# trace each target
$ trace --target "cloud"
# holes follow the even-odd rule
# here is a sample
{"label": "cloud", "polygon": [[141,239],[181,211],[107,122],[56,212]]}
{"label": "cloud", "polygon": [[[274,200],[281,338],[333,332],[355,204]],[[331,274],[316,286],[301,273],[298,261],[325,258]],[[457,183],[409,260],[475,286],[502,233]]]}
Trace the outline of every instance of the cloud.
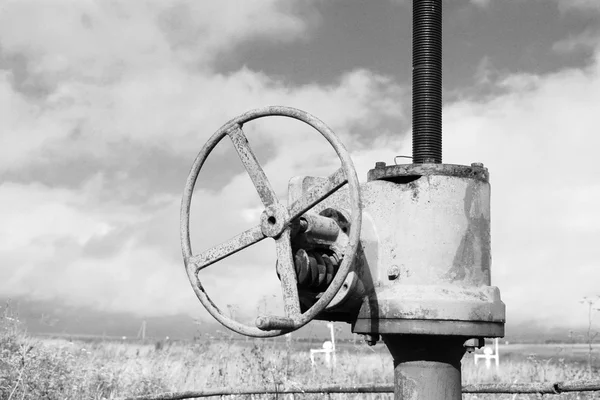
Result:
{"label": "cloud", "polygon": [[[3,211],[0,235],[6,239],[0,249],[0,292],[8,296],[29,296],[35,299],[60,298],[74,304],[112,311],[129,311],[147,315],[194,313],[200,308],[184,273],[179,240],[179,205],[186,176],[193,159],[207,138],[228,119],[249,109],[272,104],[284,104],[306,109],[326,121],[350,147],[364,148],[366,135],[375,130],[384,134],[394,122],[404,119],[398,100],[404,90],[388,78],[363,70],[350,71],[324,87],[314,84],[295,86],[244,67],[225,75],[213,70],[213,61],[249,41],[258,40],[273,43],[304,39],[316,17],[305,3],[269,0],[259,2],[173,2],[168,5],[157,1],[131,2],[5,2],[0,22],[0,111],[3,115],[0,154],[0,170]],[[225,141],[214,150],[200,177],[192,213],[192,238],[195,251],[202,251],[258,223],[261,208],[256,192],[230,144]],[[300,123],[279,118],[250,123],[244,128],[271,181],[283,199],[289,177],[300,174],[326,175],[337,169],[330,146],[315,132]],[[274,269],[274,245],[265,242],[202,273],[209,292],[221,306],[237,302],[250,311],[261,297],[280,291]]]}
{"label": "cloud", "polygon": [[558,53],[568,54],[569,53],[580,50],[593,51],[598,45],[598,41],[600,34],[597,29],[588,28],[582,32],[568,37],[553,44],[552,50]]}
{"label": "cloud", "polygon": [[132,2],[59,0],[47,2],[36,0],[4,1],[1,32],[3,52],[24,54],[36,62],[28,65],[31,73],[54,78],[71,80],[75,75],[79,78],[112,80],[129,68],[145,70],[169,65],[175,61],[186,61],[207,64],[221,53],[234,50],[237,46],[254,39],[268,39],[274,42],[284,42],[297,39],[306,33],[307,22],[296,13],[299,8],[294,0],[261,0],[250,3],[232,0],[216,3],[182,0],[166,3],[155,0],[148,0]]}
{"label": "cloud", "polygon": [[592,267],[600,254],[594,241],[600,232],[600,218],[593,205],[600,201],[599,168],[595,161],[595,149],[599,142],[595,129],[595,112],[600,101],[600,67],[597,61],[582,69],[570,69],[544,76],[516,74],[499,77],[496,83],[504,93],[484,101],[473,99],[456,102],[445,109],[445,161],[467,163],[482,160],[491,171],[492,199],[493,275],[508,305],[508,319],[522,321],[533,317],[552,325],[581,323],[585,319],[578,301],[582,296],[597,293],[598,270]]}
{"label": "cloud", "polygon": [[[118,2],[25,0],[4,2],[0,22],[0,92],[0,111],[10,119],[3,121],[0,171],[20,167],[34,159],[42,161],[68,143],[78,140],[77,148],[103,157],[111,151],[107,145],[129,140],[153,140],[154,145],[163,146],[181,142],[177,139],[189,138],[214,110],[206,105],[219,99],[219,92],[223,87],[231,89],[225,96],[237,91],[237,84],[256,88],[263,83],[259,75],[246,72],[225,76],[209,72],[216,57],[250,40],[269,38],[275,42],[297,40],[305,36],[307,25],[295,12],[294,1],[227,2],[217,4],[182,0],[166,4],[158,1]],[[221,115],[214,115],[214,120],[220,120]]]}
{"label": "cloud", "polygon": [[[306,38],[317,18],[307,6],[291,1],[238,2],[232,16],[232,3],[218,2],[49,2],[5,1],[0,19],[0,186],[0,292],[8,296],[27,295],[36,299],[60,298],[77,305],[149,315],[199,312],[200,307],[184,275],[179,243],[179,202],[188,169],[205,140],[227,120],[252,108],[279,103],[305,109],[325,121],[340,137],[352,154],[361,181],[376,161],[393,162],[393,156],[410,154],[410,138],[396,127],[406,122],[402,101],[408,101],[407,90],[392,79],[363,69],[349,71],[326,85],[294,85],[246,67],[226,74],[215,70],[215,60],[253,40],[273,44]],[[581,322],[579,297],[595,293],[598,227],[600,223],[595,205],[600,202],[597,178],[595,117],[600,91],[598,57],[591,66],[547,75],[499,73],[484,62],[479,70],[482,83],[498,89],[486,98],[463,96],[446,105],[444,117],[445,162],[467,164],[481,160],[491,169],[493,191],[494,284],[498,285],[508,306],[508,320],[517,321],[535,317],[552,324],[558,320],[566,324]],[[215,149],[200,176],[192,210],[192,244],[198,253],[256,224],[262,208],[250,180],[227,139]],[[317,133],[295,121],[273,118],[249,123],[243,129],[279,196],[285,198],[288,179],[295,175],[328,175],[338,166],[331,148]],[[267,241],[202,272],[208,291],[222,308],[236,303],[250,315],[259,299],[280,292],[274,270],[274,246]]]}
{"label": "cloud", "polygon": [[[8,295],[29,295],[42,298],[57,296],[66,298],[72,302],[110,310],[123,310],[149,314],[188,311],[196,305],[183,272],[178,235],[178,210],[185,174],[181,175],[176,192],[153,187],[152,175],[141,184],[130,179],[129,171],[123,169],[122,173],[107,177],[101,172],[88,177],[81,186],[68,189],[56,189],[29,182],[15,183],[4,187],[17,203],[20,197],[30,196],[37,202],[23,209],[7,204],[12,216],[0,229],[7,235],[18,226],[24,230],[22,242],[11,244],[3,250],[2,258],[13,260],[2,269],[10,277],[1,291]],[[194,222],[192,232],[197,251],[219,243],[257,223],[260,212],[250,212],[259,208],[258,198],[247,174],[241,168],[235,155],[228,151],[229,159],[222,162],[217,151],[213,158],[217,165],[207,164],[207,171],[201,178],[193,210]],[[344,78],[335,86],[320,88],[316,86],[289,88],[265,85],[257,91],[274,98],[288,98],[293,105],[322,109],[335,128],[352,143],[351,130],[374,128],[378,126],[374,121],[393,116],[398,108],[385,92],[394,85],[364,71],[357,71]],[[268,158],[263,166],[283,199],[288,178],[300,174],[327,175],[336,169],[335,163],[322,161],[331,159],[332,151],[321,136],[296,122],[275,119],[244,127],[252,143],[271,141],[276,154]],[[219,305],[237,301],[229,295],[239,291],[226,289],[240,284],[239,276],[250,275],[243,279],[250,284],[245,296],[257,301],[263,294],[278,290],[273,257],[264,257],[259,249],[245,253],[245,258],[226,263],[207,273],[209,292],[212,286]],[[186,159],[185,165],[190,165],[205,138],[186,140],[194,145],[179,143],[173,151]],[[217,184],[211,180],[212,172],[224,164],[238,165],[229,180]],[[40,257],[25,261],[19,259],[29,245],[38,241],[44,244]],[[85,146],[66,145],[67,149],[88,152],[91,157],[109,159],[108,148],[103,152],[100,141],[98,153]],[[238,98],[253,97],[237,84],[231,91],[237,90]],[[62,225],[56,225],[50,217],[63,219],[54,208],[58,206],[65,216]],[[81,225],[90,213],[95,216],[89,227]],[[207,181],[212,186],[222,186],[217,191],[202,189]],[[134,157],[137,149],[133,146],[125,157]],[[139,199],[135,192],[145,193],[148,197]],[[263,286],[270,276],[270,288]],[[131,124],[135,125],[136,116],[133,112]],[[26,212],[30,219],[20,219]],[[149,143],[156,139],[147,136]],[[156,140],[167,140],[158,135]],[[134,196],[138,201],[127,201]],[[170,296],[171,292],[183,295]]]}
{"label": "cloud", "polygon": [[570,10],[591,11],[600,11],[600,3],[595,0],[556,0],[558,3],[561,10]]}
{"label": "cloud", "polygon": [[492,0],[471,0],[471,4],[472,3],[476,5],[481,7],[485,7],[489,5],[490,4]]}
{"label": "cloud", "polygon": [[[558,6],[561,11],[600,11],[600,3],[595,0],[554,0]],[[471,3],[477,6],[486,7],[493,3],[500,2],[499,0],[470,0]],[[538,2],[543,3],[547,3],[547,0],[538,0]],[[527,0],[520,0],[523,1]]]}

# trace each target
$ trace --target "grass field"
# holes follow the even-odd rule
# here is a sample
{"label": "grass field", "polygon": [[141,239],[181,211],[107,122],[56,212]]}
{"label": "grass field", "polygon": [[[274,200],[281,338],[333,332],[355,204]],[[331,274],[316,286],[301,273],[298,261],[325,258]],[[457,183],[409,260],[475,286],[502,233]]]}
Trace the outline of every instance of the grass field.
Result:
{"label": "grass field", "polygon": [[[125,396],[148,394],[166,391],[196,390],[219,387],[273,386],[277,383],[297,387],[322,384],[360,384],[393,382],[392,360],[385,347],[380,344],[372,348],[360,343],[338,344],[336,369],[328,369],[321,358],[315,367],[311,366],[308,351],[310,344],[305,342],[264,340],[201,340],[195,342],[159,343],[138,343],[111,341],[70,341],[63,339],[38,339],[25,334],[14,319],[7,319],[6,314],[0,322],[0,400],[31,399],[110,399]],[[582,345],[517,345],[500,347],[501,361],[499,370],[487,370],[483,364],[474,365],[472,355],[466,355],[463,361],[463,383],[510,383],[549,382],[598,377],[599,348],[594,349],[596,365],[591,375],[587,367],[587,347]],[[350,398],[391,399],[391,395],[296,395],[295,399],[324,398]],[[464,395],[470,399],[509,399],[538,398],[534,395]],[[549,397],[557,399],[575,399],[600,398],[599,394],[567,394]],[[255,396],[252,398],[275,398],[275,396]]]}

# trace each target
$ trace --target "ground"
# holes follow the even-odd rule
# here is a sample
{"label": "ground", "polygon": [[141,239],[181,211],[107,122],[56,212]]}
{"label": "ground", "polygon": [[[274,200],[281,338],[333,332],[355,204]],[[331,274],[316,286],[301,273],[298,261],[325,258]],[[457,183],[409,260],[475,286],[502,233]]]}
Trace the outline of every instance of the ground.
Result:
{"label": "ground", "polygon": [[[393,382],[392,359],[382,344],[370,348],[362,342],[337,343],[336,368],[327,368],[322,357],[318,358],[316,366],[311,366],[308,349],[320,347],[320,343],[266,339],[236,340],[232,337],[218,339],[200,338],[194,341],[104,341],[98,338],[85,341],[72,341],[62,338],[38,338],[27,335],[16,322],[3,319],[0,323],[0,399],[111,399],[126,396],[158,393],[166,391],[198,390],[221,387],[239,388],[253,386],[273,387],[277,384],[299,388],[323,384],[389,384]],[[463,384],[551,382],[592,378],[597,377],[600,365],[600,345],[593,349],[594,364],[591,373],[587,366],[589,347],[580,344],[510,344],[500,346],[500,368],[487,370],[484,363],[474,365],[472,353],[463,358]],[[525,395],[465,395],[465,398],[489,399],[515,399],[530,398]],[[329,398],[391,399],[391,395],[384,394],[360,395],[330,395]],[[555,399],[575,399],[594,398],[594,394],[575,394],[562,394]],[[296,395],[296,398],[323,398],[323,395]]]}

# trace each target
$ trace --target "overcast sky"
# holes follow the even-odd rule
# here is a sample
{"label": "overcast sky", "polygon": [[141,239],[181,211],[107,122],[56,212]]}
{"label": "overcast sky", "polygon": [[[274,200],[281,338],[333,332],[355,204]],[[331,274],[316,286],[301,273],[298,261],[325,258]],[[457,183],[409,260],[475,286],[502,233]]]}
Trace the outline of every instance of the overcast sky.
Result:
{"label": "overcast sky", "polygon": [[[69,304],[148,315],[184,313],[209,318],[194,295],[184,272],[179,240],[179,208],[185,180],[193,160],[205,141],[227,120],[250,109],[275,104],[301,108],[319,117],[337,133],[352,155],[361,181],[377,160],[392,163],[395,155],[410,155],[411,6],[407,0],[116,1],[0,0],[0,295],[41,300],[55,299]],[[492,206],[493,284],[500,287],[510,323],[536,320],[548,325],[578,325],[586,321],[585,308],[578,302],[583,296],[600,294],[600,166],[598,162],[600,97],[600,0],[444,0],[444,162],[462,164],[482,162],[491,170]],[[258,224],[261,202],[230,144],[225,141],[214,151],[200,177],[192,210],[192,244],[196,253]],[[306,174],[329,175],[339,163],[318,133],[298,123],[274,118],[249,124],[244,129],[278,195],[285,198],[289,177]],[[275,250],[270,239],[206,270],[201,275],[211,296],[224,309],[229,303],[254,316],[262,295],[279,301],[279,287],[274,268]]]}

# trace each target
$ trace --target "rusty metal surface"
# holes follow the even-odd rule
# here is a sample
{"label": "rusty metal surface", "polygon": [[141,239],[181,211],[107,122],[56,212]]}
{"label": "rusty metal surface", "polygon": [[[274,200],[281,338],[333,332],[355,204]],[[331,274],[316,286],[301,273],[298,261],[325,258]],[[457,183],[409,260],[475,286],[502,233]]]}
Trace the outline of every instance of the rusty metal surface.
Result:
{"label": "rusty metal surface", "polygon": [[[344,252],[349,242],[348,234],[351,226],[349,219],[349,196],[347,187],[342,187],[330,197],[319,203],[311,210],[311,214],[317,214],[334,220],[336,224],[341,230],[334,241],[304,240],[303,235],[295,235],[293,245],[299,249],[308,249],[312,252],[319,252],[323,261],[322,265],[315,257],[314,263],[315,275],[319,275],[319,266],[324,266],[326,273],[328,268],[327,255],[334,258],[330,258],[336,271],[340,262],[344,257]],[[362,271],[357,267],[357,257],[361,258],[362,251],[359,245],[356,257],[346,278],[341,288],[319,317],[324,320],[352,322],[350,315],[355,315],[356,306],[360,305],[365,291],[358,274]],[[289,182],[288,195],[288,202],[294,204],[306,193],[326,182],[326,178],[306,176],[293,177]],[[324,289],[314,285],[307,286],[303,285],[300,289],[302,308],[309,307],[316,302]],[[302,265],[309,262],[312,271],[312,259],[309,255],[309,260],[300,260]],[[307,277],[305,283],[311,282],[312,278]],[[318,245],[325,244],[325,249]],[[363,227],[365,215],[363,214]]]}
{"label": "rusty metal surface", "polygon": [[[347,393],[394,393],[394,384],[377,384],[347,385],[330,384],[306,387],[288,386],[277,384],[270,386],[235,388],[224,388],[226,387],[177,392],[170,392],[122,398],[115,400],[183,400],[196,398],[224,396],[296,394],[324,394]],[[580,380],[576,381],[511,384],[470,384],[462,386],[462,393],[469,394],[551,394],[600,391],[600,380]]]}
{"label": "rusty metal surface", "polygon": [[460,177],[473,179],[485,182],[489,182],[489,172],[482,164],[478,165],[467,166],[450,164],[438,164],[431,163],[427,164],[402,164],[377,167],[368,171],[368,181],[379,180],[392,180],[405,177],[415,177],[437,175]]}
{"label": "rusty metal surface", "polygon": [[339,234],[340,229],[336,222],[332,218],[324,217],[320,215],[312,213],[306,213],[299,219],[306,221],[306,226],[303,230],[306,235],[321,240],[334,242]]}
{"label": "rusty metal surface", "polygon": [[180,400],[209,397],[234,396],[270,395],[293,394],[332,394],[337,393],[341,394],[360,393],[393,393],[393,385],[372,384],[362,385],[343,385],[335,384],[306,387],[299,387],[296,385],[287,386],[282,384],[275,383],[270,386],[235,388],[217,388],[180,392],[168,392],[151,395],[147,395],[123,398],[115,400]]}
{"label": "rusty metal surface", "polygon": [[259,316],[256,320],[256,326],[260,329],[265,331],[269,331],[278,329],[283,330],[293,330],[295,327],[295,320],[291,318],[286,317],[274,316]]}
{"label": "rusty metal surface", "polygon": [[[298,320],[301,316],[300,309],[300,305],[297,284],[297,280],[294,263],[290,239],[290,229],[286,229],[281,236],[276,239],[277,265],[277,272],[280,278],[283,295],[285,313],[287,317],[294,321]],[[264,316],[265,320],[270,317]],[[268,324],[263,325],[267,326]]]}
{"label": "rusty metal surface", "polygon": [[294,262],[299,289],[317,293],[325,291],[333,279],[339,268],[339,261],[335,255],[322,250],[313,249],[308,251],[302,248],[296,251]]}
{"label": "rusty metal surface", "polygon": [[293,219],[301,215],[319,203],[327,198],[346,183],[347,179],[344,172],[344,168],[340,168],[326,179],[320,179],[318,183],[312,186],[310,190],[304,193],[300,199],[291,204],[289,208],[290,216]]}
{"label": "rusty metal surface", "polygon": [[227,132],[228,136],[230,137],[235,148],[251,179],[264,205],[268,206],[278,202],[276,195],[267,177],[251,149],[249,146],[248,141],[239,124],[234,124]]}
{"label": "rusty metal surface", "polygon": [[383,339],[394,360],[394,366],[395,400],[462,400],[461,385],[461,360],[465,352],[463,345],[464,339],[448,336],[392,335],[382,335]]}
{"label": "rusty metal surface", "polygon": [[501,300],[498,288],[490,286],[472,287],[463,287],[456,285],[443,284],[419,285],[404,285],[399,284],[378,288],[377,293],[366,297],[357,318],[404,319],[422,319],[492,322],[505,323],[505,307]]}
{"label": "rusty metal surface", "polygon": [[[491,286],[490,190],[489,183],[473,177],[433,174],[408,183],[396,183],[378,180],[369,182],[362,186],[364,219],[361,243],[366,255],[365,263],[370,272],[373,288],[364,300],[355,323],[356,332],[444,334],[469,334],[468,330],[490,337],[503,335],[505,316],[505,306],[496,287]],[[394,273],[395,279],[389,279],[390,268]],[[487,325],[471,324],[487,321]]]}
{"label": "rusty metal surface", "polygon": [[262,231],[261,226],[256,226],[227,241],[208,250],[198,255],[193,256],[188,259],[188,263],[195,266],[195,273],[222,259],[234,254],[251,245],[257,243],[266,237]]}
{"label": "rusty metal surface", "polygon": [[[205,144],[194,161],[184,189],[181,210],[181,235],[182,251],[188,277],[196,296],[214,318],[227,327],[241,334],[257,337],[269,337],[281,335],[291,330],[300,328],[313,319],[332,301],[345,282],[358,246],[362,215],[358,180],[350,155],[338,138],[322,121],[303,111],[283,106],[274,106],[250,111],[231,120],[222,126]],[[224,243],[198,255],[193,255],[190,238],[189,221],[192,195],[199,172],[210,153],[225,136],[230,137],[266,208],[261,217],[261,225],[245,232]],[[255,119],[272,115],[289,117],[305,122],[321,133],[333,147],[341,161],[342,167],[308,191],[297,201],[286,208],[277,199],[263,170],[253,154],[241,129],[243,124]],[[293,321],[293,327],[286,321],[286,327],[267,331],[242,324],[228,317],[214,304],[205,291],[197,275],[197,271],[263,239],[270,236],[277,241],[278,268],[281,279],[286,316],[281,318]],[[338,271],[328,288],[314,305],[304,313],[300,313],[296,281],[289,237],[292,222],[304,213],[332,194],[348,182],[348,190],[344,191],[351,214],[350,220],[352,228],[348,234],[348,242],[344,249],[344,256]],[[262,316],[261,326],[271,328],[278,325],[276,317]]]}
{"label": "rusty metal surface", "polygon": [[[444,334],[468,334],[492,337],[504,335],[505,306],[496,287],[491,286],[490,187],[488,182],[471,176],[455,176],[449,173],[426,175],[403,183],[375,180],[362,185],[363,217],[360,252],[355,259],[354,269],[360,278],[361,288],[366,294],[361,301],[361,309],[347,312],[358,317],[354,325],[355,332]],[[329,207],[344,210],[349,206],[341,189],[312,210],[317,213]],[[433,165],[433,169],[444,171],[443,166]]]}
{"label": "rusty metal surface", "polygon": [[286,229],[290,229],[290,222],[291,222],[287,208],[282,204],[278,202],[267,206],[261,215],[260,220],[262,233],[266,236],[273,238],[277,238]]}
{"label": "rusty metal surface", "polygon": [[388,319],[367,318],[369,319],[356,319],[351,330],[355,333],[368,334],[366,333],[389,334],[396,334],[400,333],[428,335],[454,335],[466,337],[472,336],[487,337],[503,337],[505,332],[504,323],[494,322],[481,322],[442,320]]}

